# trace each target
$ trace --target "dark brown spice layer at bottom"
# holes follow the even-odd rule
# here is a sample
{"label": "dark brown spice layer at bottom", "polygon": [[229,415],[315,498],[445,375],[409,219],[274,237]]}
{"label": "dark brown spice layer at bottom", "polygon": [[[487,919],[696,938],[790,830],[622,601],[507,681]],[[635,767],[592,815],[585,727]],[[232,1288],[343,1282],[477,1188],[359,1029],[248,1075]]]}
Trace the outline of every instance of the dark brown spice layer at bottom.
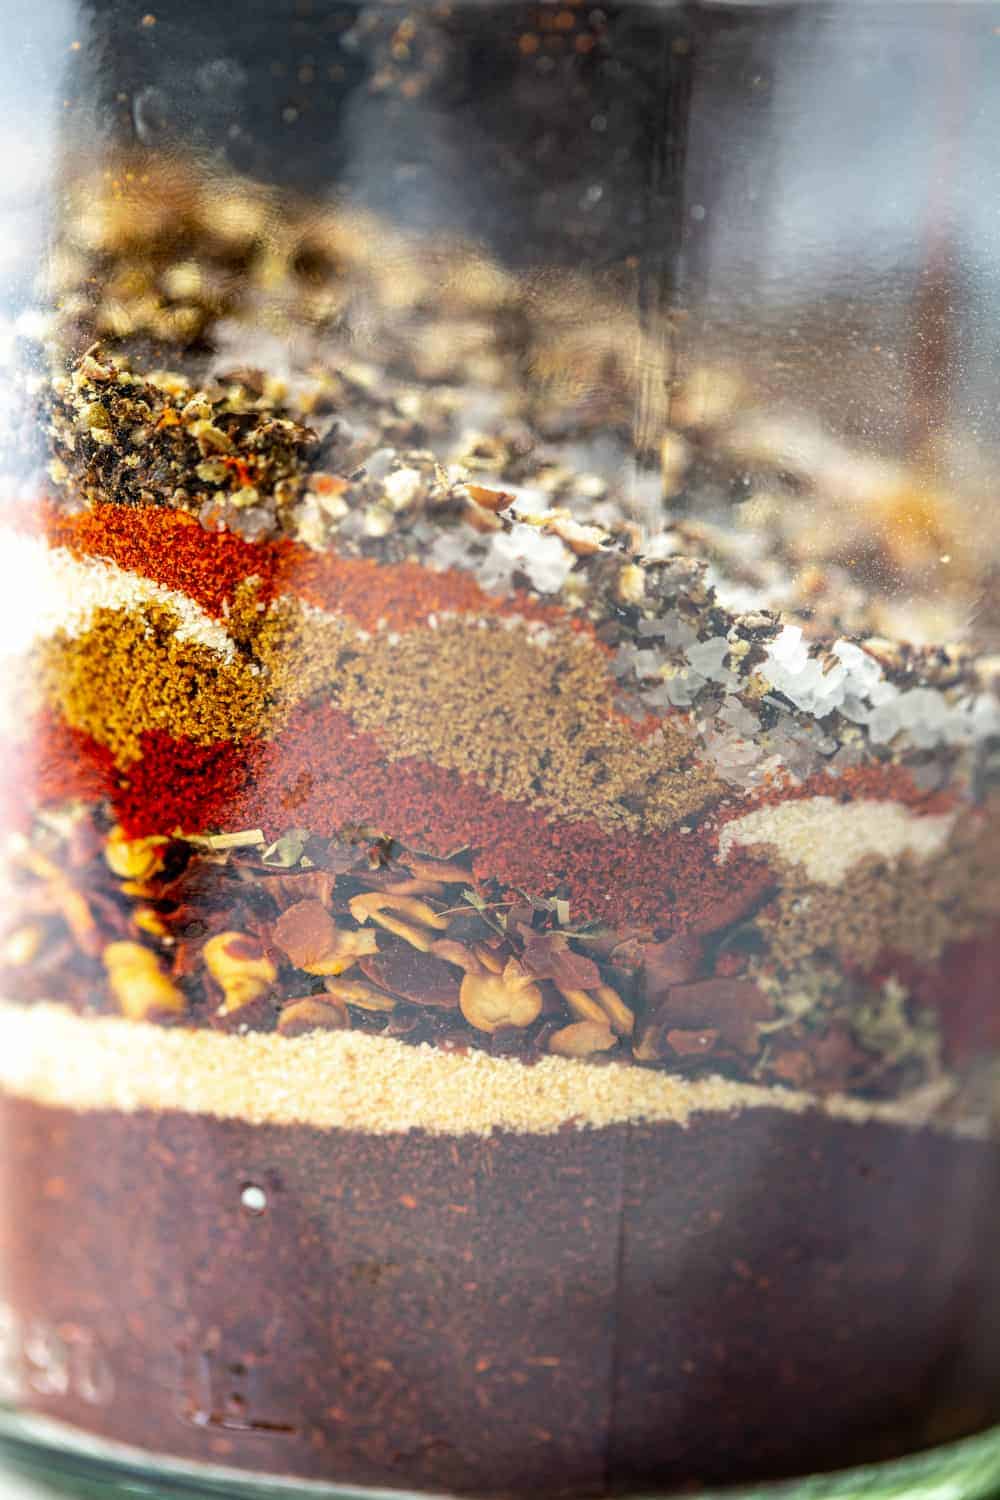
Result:
{"label": "dark brown spice layer at bottom", "polygon": [[25,1406],[100,1434],[188,1459],[311,1478],[467,1492],[592,1493],[649,1485],[664,1489],[802,1472],[899,1454],[1000,1420],[1000,1201],[997,1148],[937,1135],[765,1110],[697,1117],[687,1130],[665,1125],[490,1138],[370,1135],[258,1126],[185,1115],[77,1114],[7,1099],[0,1103],[2,1295],[11,1305]]}

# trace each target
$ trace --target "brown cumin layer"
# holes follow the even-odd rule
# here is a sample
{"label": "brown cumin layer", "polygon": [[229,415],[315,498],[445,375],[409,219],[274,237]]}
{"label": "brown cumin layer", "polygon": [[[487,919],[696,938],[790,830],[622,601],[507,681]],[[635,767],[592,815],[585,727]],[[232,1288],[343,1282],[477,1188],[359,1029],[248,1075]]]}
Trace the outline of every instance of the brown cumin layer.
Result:
{"label": "brown cumin layer", "polygon": [[606,657],[592,641],[570,630],[538,629],[523,621],[450,618],[403,633],[362,636],[341,616],[304,612],[289,599],[260,616],[250,596],[246,623],[235,618],[231,633],[241,648],[229,656],[183,635],[176,611],[148,601],[133,609],[95,609],[88,627],[77,634],[62,632],[36,648],[35,663],[43,699],[75,728],[87,732],[124,766],[140,755],[143,733],[160,731],[204,745],[272,736],[284,726],[295,706],[319,695],[349,715],[360,730],[379,734],[393,760],[416,756],[468,776],[507,800],[524,800],[574,819],[594,818],[606,827],[650,831],[672,825],[720,797],[723,790],[710,767],[697,763],[693,738],[669,720],[645,733],[616,712]]}
{"label": "brown cumin layer", "polygon": [[[689,1126],[639,1125],[537,1136],[503,1133],[480,1139],[263,1126],[172,1113],[78,1113],[8,1098],[0,1102],[2,1194],[9,1209],[0,1232],[0,1271],[27,1408],[102,1436],[201,1461],[302,1478],[472,1493],[597,1494],[649,1485],[664,1489],[786,1475],[892,1456],[978,1429],[1000,1418],[1000,1265],[994,1252],[1000,1225],[997,1148],[922,1132],[762,1110],[700,1117]],[[69,1372],[65,1382],[39,1375],[40,1337],[50,1365]]]}

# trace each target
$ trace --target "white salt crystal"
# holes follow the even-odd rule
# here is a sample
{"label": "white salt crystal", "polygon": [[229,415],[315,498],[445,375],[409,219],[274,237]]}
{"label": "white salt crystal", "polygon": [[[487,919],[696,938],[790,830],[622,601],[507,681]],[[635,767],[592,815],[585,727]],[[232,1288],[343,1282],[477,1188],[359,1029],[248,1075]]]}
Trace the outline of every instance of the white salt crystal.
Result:
{"label": "white salt crystal", "polygon": [[527,524],[515,523],[510,530],[493,533],[482,571],[483,580],[488,588],[508,582],[514,571],[522,571],[539,593],[556,593],[561,588],[574,564],[574,556],[557,537],[543,534]]}
{"label": "white salt crystal", "polygon": [[729,651],[729,645],[724,637],[714,637],[702,642],[696,642],[688,647],[685,654],[694,670],[710,680],[726,680],[731,674],[722,666]]}

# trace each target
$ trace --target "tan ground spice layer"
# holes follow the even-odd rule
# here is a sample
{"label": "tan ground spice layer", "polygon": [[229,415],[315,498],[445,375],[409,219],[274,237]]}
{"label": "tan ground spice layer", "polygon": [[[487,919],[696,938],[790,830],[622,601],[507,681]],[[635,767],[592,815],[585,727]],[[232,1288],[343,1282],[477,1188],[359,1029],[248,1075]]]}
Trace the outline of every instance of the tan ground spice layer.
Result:
{"label": "tan ground spice layer", "polygon": [[252,590],[245,590],[230,618],[230,633],[239,649],[230,658],[175,635],[172,613],[158,604],[130,612],[98,610],[89,629],[74,638],[61,634],[40,648],[45,697],[75,726],[110,748],[123,765],[138,756],[141,731],[156,729],[204,743],[273,734],[295,704],[322,691],[361,728],[377,733],[391,758],[415,756],[467,775],[508,800],[527,800],[571,818],[592,819],[610,830],[650,831],[671,826],[723,794],[711,770],[691,763],[691,740],[673,724],[643,738],[614,711],[604,653],[586,638],[570,630],[535,633],[526,625],[452,618],[401,635],[360,633],[347,621],[285,599],[259,614]]}
{"label": "tan ground spice layer", "polygon": [[1000,798],[986,808],[959,818],[946,848],[929,860],[919,860],[909,853],[890,863],[870,855],[859,861],[840,887],[803,882],[799,868],[784,863],[782,885],[773,907],[757,919],[767,935],[770,956],[782,967],[793,971],[805,960],[814,960],[818,950],[854,965],[869,968],[886,949],[908,954],[925,963],[936,960],[947,944],[967,940],[995,919],[1000,908]]}
{"label": "tan ground spice layer", "polygon": [[587,639],[567,632],[548,632],[543,645],[524,631],[455,618],[441,621],[436,630],[409,632],[398,638],[374,637],[346,667],[337,702],[361,728],[389,734],[393,755],[413,755],[470,776],[509,800],[531,800],[589,817],[610,828],[647,831],[671,826],[723,791],[710,770],[691,764],[692,742],[678,727],[668,724],[651,736],[639,738],[613,714],[605,658]]}
{"label": "tan ground spice layer", "polygon": [[754,1085],[716,1077],[693,1080],[614,1063],[599,1069],[583,1061],[549,1056],[530,1066],[478,1052],[463,1055],[354,1031],[316,1031],[295,1039],[260,1033],[223,1035],[212,1031],[170,1028],[114,1017],[83,1017],[54,1002],[23,1007],[0,999],[0,1086],[13,1095],[72,1110],[177,1110],[251,1122],[359,1130],[378,1135],[416,1129],[452,1136],[485,1135],[497,1130],[543,1135],[567,1128],[603,1128],[634,1120],[669,1122],[687,1128],[699,1114],[771,1107],[797,1114],[810,1110],[859,1123],[878,1120],[979,1138],[990,1132],[984,1115],[948,1119],[956,1085],[950,1077],[894,1101],[868,1101],[837,1093],[821,1098],[800,1090]]}

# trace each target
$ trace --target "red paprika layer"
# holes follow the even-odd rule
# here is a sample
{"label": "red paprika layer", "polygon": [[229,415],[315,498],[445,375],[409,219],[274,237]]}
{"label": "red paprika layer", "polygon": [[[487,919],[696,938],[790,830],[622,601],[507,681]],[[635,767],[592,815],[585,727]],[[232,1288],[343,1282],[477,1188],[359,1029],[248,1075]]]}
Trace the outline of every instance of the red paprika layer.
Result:
{"label": "red paprika layer", "polygon": [[[772,882],[766,863],[739,848],[719,867],[717,834],[707,826],[689,834],[671,830],[651,835],[611,835],[594,823],[547,819],[531,803],[507,801],[460,774],[411,757],[390,761],[377,736],[356,730],[347,716],[327,704],[299,709],[274,740],[204,746],[155,731],[142,735],[143,756],[122,772],[105,749],[49,714],[39,722],[34,739],[7,756],[11,822],[38,803],[107,797],[127,834],[136,837],[179,829],[189,832],[259,828],[269,840],[295,826],[332,836],[348,825],[368,824],[441,858],[464,848],[475,849],[475,876],[539,896],[562,895],[569,901],[572,920],[648,924],[669,930],[713,930],[758,903]],[[900,771],[866,767],[839,777],[814,778],[790,795],[832,795],[844,799],[892,795],[926,811],[933,810]],[[743,813],[777,795],[771,790],[718,811]]]}
{"label": "red paprika layer", "polygon": [[[381,625],[394,630],[419,628],[438,612],[523,618],[544,623],[561,623],[586,634],[601,651],[612,654],[596,635],[591,621],[515,589],[503,597],[484,592],[471,575],[458,570],[432,571],[413,560],[394,564],[317,552],[287,540],[251,543],[229,531],[209,532],[184,512],[152,507],[141,510],[111,504],[67,516],[46,503],[30,507],[0,507],[0,529],[45,536],[51,547],[65,547],[76,556],[109,559],[122,568],[189,597],[213,617],[224,621],[239,586],[254,577],[262,605],[284,594],[348,617],[365,630]],[[904,767],[876,764],[846,769],[835,779],[820,771],[796,786],[781,772],[744,803],[737,799],[721,816],[729,818],[774,802],[819,795],[886,796],[927,813],[950,810],[957,798],[946,790],[933,795],[922,791]],[[672,714],[648,713],[640,720],[614,709],[614,719],[640,740],[657,731]]]}
{"label": "red paprika layer", "polygon": [[426,623],[429,616],[443,612],[513,616],[549,623],[564,619],[579,628],[589,628],[555,605],[543,603],[516,589],[501,597],[484,592],[472,575],[454,569],[438,572],[424,568],[416,559],[394,564],[317,552],[285,538],[251,543],[229,531],[208,531],[187,513],[156,507],[140,509],[109,504],[67,515],[44,503],[39,507],[7,508],[0,519],[13,530],[44,535],[52,547],[64,547],[79,557],[103,558],[172,590],[182,592],[215,618],[224,619],[240,585],[252,578],[258,580],[260,602],[267,603],[280,595],[290,595],[314,606],[343,614],[365,629],[374,629],[381,623],[396,631]]}
{"label": "red paprika layer", "polygon": [[477,850],[473,864],[477,878],[538,895],[565,895],[574,921],[603,920],[710,931],[757,902],[772,882],[765,863],[736,850],[722,867],[716,865],[717,839],[669,831],[649,836],[611,835],[594,823],[547,819],[531,804],[506,801],[459,774],[413,758],[390,761],[376,736],[356,730],[345,715],[327,705],[299,709],[275,740],[203,746],[155,732],[142,735],[143,755],[124,772],[113,766],[105,750],[49,716],[39,726],[40,757],[31,742],[8,759],[9,817],[14,820],[32,805],[75,797],[93,799],[99,786],[129,837],[182,829],[186,832],[259,828],[269,840],[295,826],[330,836],[349,825],[368,824],[438,857],[466,848]]}
{"label": "red paprika layer", "polygon": [[739,818],[759,809],[791,801],[807,800],[817,797],[831,797],[842,803],[867,800],[894,801],[922,816],[938,815],[954,810],[961,800],[957,791],[947,788],[929,792],[921,788],[909,770],[902,765],[877,762],[847,768],[835,774],[821,769],[798,783],[784,769],[765,780],[760,787],[743,796],[738,794],[713,811],[720,824]]}

